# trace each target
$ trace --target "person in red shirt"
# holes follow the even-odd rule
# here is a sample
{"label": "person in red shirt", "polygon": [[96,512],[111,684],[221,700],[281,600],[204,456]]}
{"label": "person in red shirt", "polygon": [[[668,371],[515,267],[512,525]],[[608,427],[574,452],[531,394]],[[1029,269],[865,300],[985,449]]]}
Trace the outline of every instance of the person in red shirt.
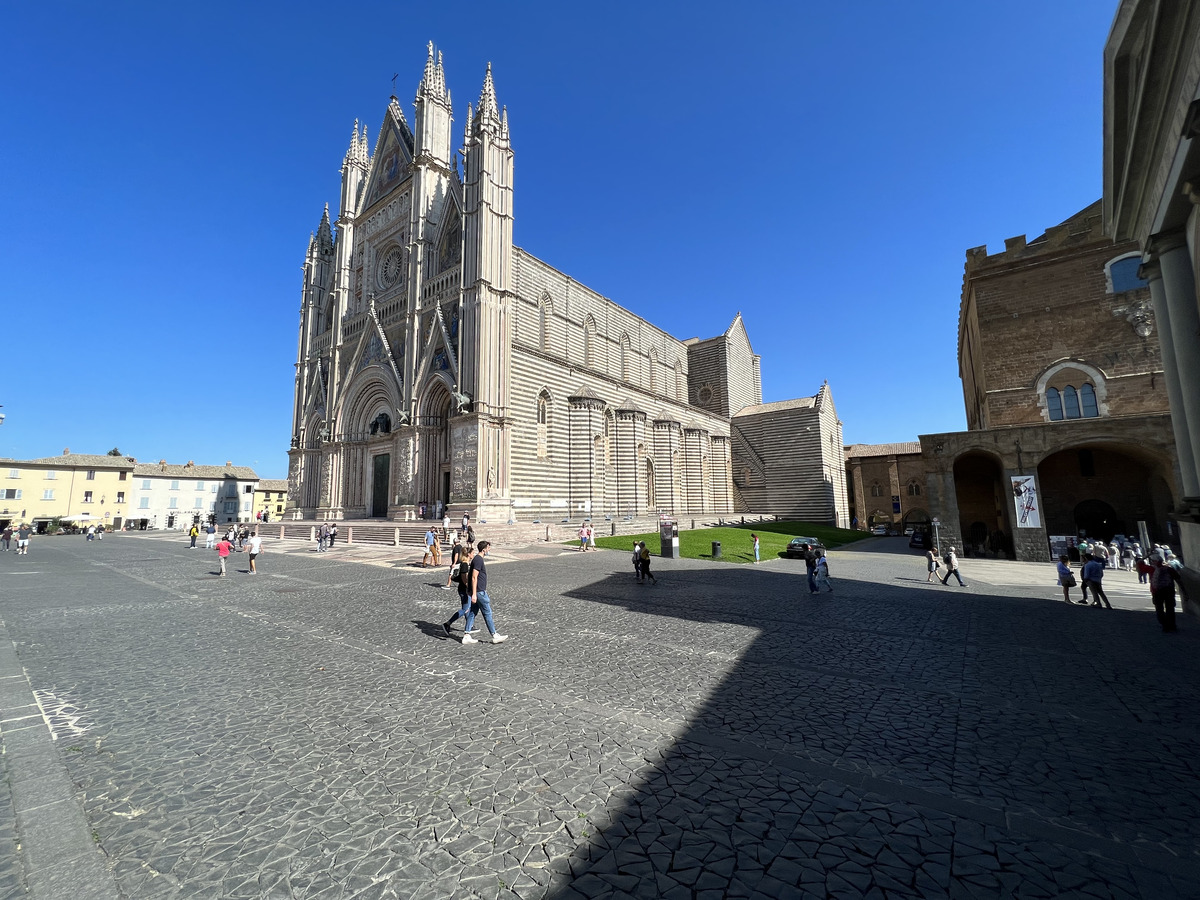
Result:
{"label": "person in red shirt", "polygon": [[226,573],[226,562],[234,546],[225,538],[216,543],[216,551],[218,552],[220,568],[219,576],[225,577]]}

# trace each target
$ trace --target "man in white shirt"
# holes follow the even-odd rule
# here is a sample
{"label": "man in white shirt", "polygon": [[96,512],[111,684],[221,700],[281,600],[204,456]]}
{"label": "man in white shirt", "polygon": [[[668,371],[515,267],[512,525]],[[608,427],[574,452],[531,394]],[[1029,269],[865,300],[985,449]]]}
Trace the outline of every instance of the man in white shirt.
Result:
{"label": "man in white shirt", "polygon": [[249,556],[249,574],[256,575],[256,559],[262,550],[262,538],[255,531],[247,541]]}

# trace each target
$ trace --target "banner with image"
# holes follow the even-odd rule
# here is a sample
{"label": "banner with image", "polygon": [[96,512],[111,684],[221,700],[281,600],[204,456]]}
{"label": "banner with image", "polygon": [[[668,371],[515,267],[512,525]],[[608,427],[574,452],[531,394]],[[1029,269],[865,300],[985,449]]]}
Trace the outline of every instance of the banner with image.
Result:
{"label": "banner with image", "polygon": [[1036,485],[1035,476],[1025,476],[1011,476],[1012,491],[1014,499],[1016,516],[1015,521],[1018,528],[1041,528],[1040,511],[1040,505]]}

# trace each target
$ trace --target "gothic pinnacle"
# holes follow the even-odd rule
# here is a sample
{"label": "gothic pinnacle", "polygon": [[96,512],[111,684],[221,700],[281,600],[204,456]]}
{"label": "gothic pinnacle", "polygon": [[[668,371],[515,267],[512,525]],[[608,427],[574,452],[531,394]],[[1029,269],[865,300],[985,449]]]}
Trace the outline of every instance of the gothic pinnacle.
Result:
{"label": "gothic pinnacle", "polygon": [[479,101],[479,113],[480,117],[494,117],[497,113],[497,104],[491,69],[491,63],[488,61],[484,82]]}

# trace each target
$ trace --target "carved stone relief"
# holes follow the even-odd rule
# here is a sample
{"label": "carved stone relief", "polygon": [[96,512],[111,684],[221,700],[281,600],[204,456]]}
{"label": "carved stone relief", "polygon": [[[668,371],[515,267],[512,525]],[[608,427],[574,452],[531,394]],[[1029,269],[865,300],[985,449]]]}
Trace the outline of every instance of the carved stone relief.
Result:
{"label": "carved stone relief", "polygon": [[410,212],[411,196],[406,190],[365,221],[364,230],[368,236],[373,235],[389,224],[399,219],[407,221]]}
{"label": "carved stone relief", "polygon": [[473,422],[451,425],[451,493],[454,498],[473,498],[477,495],[478,485],[478,452],[477,425]]}

